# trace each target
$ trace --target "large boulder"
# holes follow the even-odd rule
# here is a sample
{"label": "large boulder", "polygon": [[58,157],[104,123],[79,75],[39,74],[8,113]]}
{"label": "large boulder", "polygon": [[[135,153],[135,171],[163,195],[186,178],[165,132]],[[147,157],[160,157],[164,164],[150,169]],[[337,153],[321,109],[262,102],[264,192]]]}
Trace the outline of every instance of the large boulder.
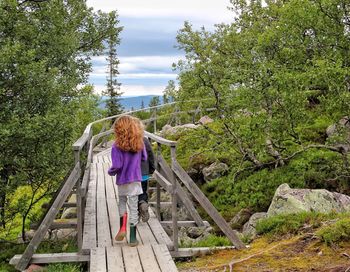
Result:
{"label": "large boulder", "polygon": [[310,212],[314,211],[322,213],[339,212],[350,212],[350,197],[346,195],[334,192],[330,192],[326,190],[322,189],[291,189],[288,184],[282,184],[277,189],[267,213],[269,217],[270,216],[281,214],[287,214],[303,212],[303,211]]}
{"label": "large boulder", "polygon": [[211,180],[215,179],[224,175],[228,172],[229,168],[225,163],[219,162],[214,162],[216,163],[212,163],[210,166],[203,168],[202,172],[203,174],[204,179],[206,182],[210,182]]}

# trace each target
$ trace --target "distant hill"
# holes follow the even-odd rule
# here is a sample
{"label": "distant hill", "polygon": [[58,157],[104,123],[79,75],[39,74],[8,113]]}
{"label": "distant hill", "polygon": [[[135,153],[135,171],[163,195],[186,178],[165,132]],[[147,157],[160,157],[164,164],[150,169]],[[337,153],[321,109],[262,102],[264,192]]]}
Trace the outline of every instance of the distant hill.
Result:
{"label": "distant hill", "polygon": [[[130,110],[133,108],[134,110],[139,109],[141,108],[142,102],[143,100],[144,106],[144,107],[148,107],[150,102],[152,98],[157,96],[158,95],[147,95],[145,96],[126,97],[122,97],[120,101],[125,110]],[[102,95],[100,105],[101,108],[105,108],[107,97]],[[162,100],[163,102],[162,96],[158,96],[160,98],[160,102],[163,103]]]}

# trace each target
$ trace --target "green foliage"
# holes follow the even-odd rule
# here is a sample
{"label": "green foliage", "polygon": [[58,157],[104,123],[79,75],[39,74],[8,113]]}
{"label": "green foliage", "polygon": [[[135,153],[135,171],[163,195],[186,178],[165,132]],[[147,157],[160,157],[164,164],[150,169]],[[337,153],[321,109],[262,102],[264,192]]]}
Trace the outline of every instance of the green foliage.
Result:
{"label": "green foliage", "polygon": [[[102,53],[104,49],[104,40],[117,30],[117,16],[115,12],[110,13],[94,12],[82,1],[75,0],[66,2],[58,0],[48,1],[18,1],[6,0],[0,2],[0,59],[0,109],[0,148],[2,152],[0,159],[0,217],[1,233],[6,232],[20,224],[23,239],[25,228],[36,213],[31,212],[38,207],[43,199],[51,197],[72,164],[71,146],[84,129],[85,124],[101,114],[97,109],[97,99],[92,94],[91,86],[83,87],[91,68],[91,56]],[[24,185],[26,194],[17,197],[17,189]],[[15,207],[11,202],[22,203]]]}
{"label": "green foliage", "polygon": [[217,25],[215,31],[209,31],[204,28],[196,30],[187,21],[177,35],[179,49],[185,51],[186,59],[178,62],[177,67],[179,74],[179,90],[177,94],[179,100],[206,99],[216,108],[215,114],[216,124],[195,132],[178,147],[185,155],[178,160],[188,167],[220,160],[230,164],[231,174],[206,184],[204,188],[216,206],[223,210],[240,207],[251,207],[255,210],[266,210],[277,187],[282,183],[287,182],[293,187],[325,188],[348,193],[349,173],[349,152],[340,148],[339,144],[345,144],[348,130],[330,137],[326,133],[327,128],[349,114],[350,106],[349,84],[350,68],[349,56],[350,48],[350,38],[347,23],[340,19],[347,15],[347,2],[343,0],[317,1],[280,0],[268,2],[231,0],[232,8],[237,14],[234,23]]}
{"label": "green foliage", "polygon": [[[9,262],[12,257],[17,254],[23,254],[27,244],[19,244],[8,242],[1,241],[0,248],[0,271],[6,271],[8,272],[17,270],[11,265],[9,265]],[[47,253],[70,252],[77,252],[76,241],[72,239],[64,239],[66,240],[54,241],[43,241],[37,250],[37,253]],[[83,271],[79,268],[82,266],[75,264],[54,264],[47,267],[49,271],[66,271],[68,272]],[[58,269],[61,268],[61,270]]]}
{"label": "green foliage", "polygon": [[212,233],[205,238],[204,239],[197,242],[181,244],[181,247],[206,247],[225,246],[230,246],[232,245],[230,241],[229,241],[227,237],[213,235]]}
{"label": "green foliage", "polygon": [[0,271],[13,272],[18,271],[13,267],[15,266],[10,265],[9,262],[12,257],[17,254],[22,254],[27,246],[24,244],[18,244],[5,242],[1,242],[0,247]]}
{"label": "green foliage", "polygon": [[[120,82],[119,84],[116,77],[119,73],[118,67],[119,61],[117,57],[117,53],[116,46],[120,44],[120,39],[118,36],[122,28],[116,28],[117,31],[114,32],[109,36],[107,41],[108,45],[108,57],[106,58],[108,65],[107,88],[107,90],[102,93],[108,96],[106,103],[107,112],[107,116],[112,116],[117,115],[123,112],[123,108],[120,102],[120,98],[122,94],[120,90]],[[116,26],[119,21],[115,21]]]}
{"label": "green foliage", "polygon": [[47,272],[78,272],[83,271],[81,266],[80,265],[72,264],[51,264],[47,266]]}
{"label": "green foliage", "polygon": [[318,237],[328,245],[332,245],[341,243],[342,242],[350,241],[350,219],[348,218],[344,218],[328,226],[323,227],[316,233]]}
{"label": "green foliage", "polygon": [[312,228],[319,228],[322,222],[323,221],[336,218],[338,216],[334,213],[330,214],[325,214],[310,212],[302,212],[297,214],[279,215],[274,216],[263,219],[258,221],[256,228],[258,234],[268,234],[276,236],[280,236],[288,234],[296,234],[300,231],[303,226],[307,225]]}

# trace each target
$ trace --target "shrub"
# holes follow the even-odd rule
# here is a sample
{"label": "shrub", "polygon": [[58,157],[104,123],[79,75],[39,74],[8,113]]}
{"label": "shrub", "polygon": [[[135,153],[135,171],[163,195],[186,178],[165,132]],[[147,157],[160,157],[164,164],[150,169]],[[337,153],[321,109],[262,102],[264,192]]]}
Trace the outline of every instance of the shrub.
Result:
{"label": "shrub", "polygon": [[309,227],[316,228],[320,226],[322,221],[332,219],[343,215],[338,215],[334,213],[329,214],[325,214],[312,212],[302,212],[302,213],[283,215],[278,215],[266,218],[258,221],[256,228],[258,234],[270,234],[280,236],[288,234],[297,234],[306,223]]}
{"label": "shrub", "polygon": [[318,231],[317,231],[316,235],[321,238],[321,240],[327,244],[328,245],[339,244],[339,242],[344,241],[350,241],[350,218],[343,218],[345,219],[341,219],[333,224],[329,225],[330,226],[323,227]]}

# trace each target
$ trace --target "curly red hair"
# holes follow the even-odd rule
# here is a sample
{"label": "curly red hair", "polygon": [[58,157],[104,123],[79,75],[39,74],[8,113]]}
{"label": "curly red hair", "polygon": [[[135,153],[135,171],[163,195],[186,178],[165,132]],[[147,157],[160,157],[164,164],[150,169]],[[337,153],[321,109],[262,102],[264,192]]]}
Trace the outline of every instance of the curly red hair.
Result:
{"label": "curly red hair", "polygon": [[123,115],[116,120],[114,125],[115,141],[117,147],[124,151],[137,152],[142,150],[144,146],[143,138],[144,130],[139,119],[128,115]]}

